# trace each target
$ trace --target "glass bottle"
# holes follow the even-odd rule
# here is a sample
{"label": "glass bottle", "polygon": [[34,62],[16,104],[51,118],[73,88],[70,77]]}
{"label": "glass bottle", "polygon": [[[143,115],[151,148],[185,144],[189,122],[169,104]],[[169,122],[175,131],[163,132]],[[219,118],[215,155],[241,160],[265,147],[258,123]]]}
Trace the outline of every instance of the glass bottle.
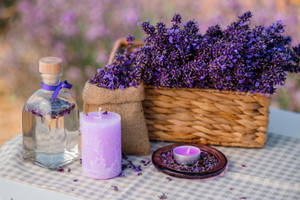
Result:
{"label": "glass bottle", "polygon": [[37,90],[27,101],[24,106],[22,116],[23,148],[24,149],[23,156],[25,160],[29,160],[40,166],[51,169],[55,169],[59,167],[70,163],[79,158],[79,113],[77,105],[69,90],[72,86],[65,81],[60,83],[60,78],[62,75],[62,60],[55,57],[44,57],[39,62],[39,69],[42,79],[42,88]]}

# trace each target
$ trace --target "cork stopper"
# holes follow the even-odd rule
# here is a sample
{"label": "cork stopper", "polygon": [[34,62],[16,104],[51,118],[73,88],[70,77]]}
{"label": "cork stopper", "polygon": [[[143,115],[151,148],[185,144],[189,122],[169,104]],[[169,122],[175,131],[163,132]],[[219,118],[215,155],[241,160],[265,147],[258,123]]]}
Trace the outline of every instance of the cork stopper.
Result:
{"label": "cork stopper", "polygon": [[39,72],[45,74],[58,74],[62,73],[62,59],[61,59],[57,57],[44,57],[39,60]]}

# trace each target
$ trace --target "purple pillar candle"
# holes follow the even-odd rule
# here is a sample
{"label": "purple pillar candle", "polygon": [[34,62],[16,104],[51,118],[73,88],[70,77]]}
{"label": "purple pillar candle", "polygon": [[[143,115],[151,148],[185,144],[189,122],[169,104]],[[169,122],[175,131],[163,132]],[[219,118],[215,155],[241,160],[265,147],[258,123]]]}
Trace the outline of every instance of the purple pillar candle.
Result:
{"label": "purple pillar candle", "polygon": [[80,119],[80,126],[82,137],[82,170],[84,175],[91,178],[98,179],[109,179],[118,176],[121,172],[122,168],[121,164],[122,160],[121,145],[121,118],[119,114],[112,112],[92,112],[85,114],[81,114]]}
{"label": "purple pillar candle", "polygon": [[175,159],[177,163],[182,164],[193,164],[200,159],[200,155],[201,151],[198,147],[186,145],[182,146],[174,147],[173,152],[174,159]]}

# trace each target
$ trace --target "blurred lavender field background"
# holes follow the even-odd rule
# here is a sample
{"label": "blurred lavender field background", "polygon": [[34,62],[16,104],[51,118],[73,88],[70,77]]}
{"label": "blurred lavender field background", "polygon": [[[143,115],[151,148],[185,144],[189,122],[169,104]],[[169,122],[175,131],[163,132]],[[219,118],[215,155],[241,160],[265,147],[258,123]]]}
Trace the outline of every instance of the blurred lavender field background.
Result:
{"label": "blurred lavender field background", "polygon": [[[73,83],[78,102],[81,102],[81,90],[86,80],[93,76],[97,68],[103,67],[106,63],[114,41],[131,33],[139,40],[143,37],[141,29],[137,26],[137,22],[149,19],[153,24],[160,20],[169,22],[174,13],[179,13],[183,16],[184,20],[195,19],[199,22],[201,32],[204,33],[207,27],[215,24],[219,24],[224,27],[240,14],[248,10],[253,11],[253,22],[259,25],[267,25],[281,19],[286,26],[287,34],[291,36],[294,44],[299,43],[300,39],[300,1],[296,0],[204,0],[163,0],[86,0],[80,3],[75,0],[64,1],[60,0],[1,0],[0,5],[0,119],[1,117],[0,128],[8,124],[1,115],[6,116],[11,116],[10,120],[20,121],[20,110],[24,101],[40,86],[40,82],[37,64],[40,57],[50,55],[62,57],[65,61],[64,78]],[[272,106],[300,112],[300,76],[290,75],[284,87],[280,88],[272,98]],[[20,132],[19,125],[16,129]]]}

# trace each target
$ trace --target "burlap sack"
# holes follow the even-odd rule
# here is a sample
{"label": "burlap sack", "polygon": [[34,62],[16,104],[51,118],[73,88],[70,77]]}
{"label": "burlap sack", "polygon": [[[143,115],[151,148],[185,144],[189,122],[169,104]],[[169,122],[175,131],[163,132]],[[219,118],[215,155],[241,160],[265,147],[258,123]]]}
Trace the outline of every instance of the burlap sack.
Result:
{"label": "burlap sack", "polygon": [[109,89],[101,88],[87,82],[85,85],[83,92],[84,109],[84,113],[97,111],[100,106],[104,110],[115,112],[121,115],[122,137],[122,152],[127,154],[140,155],[146,155],[150,153],[150,145],[148,136],[148,132],[145,119],[143,110],[142,103],[145,97],[144,91],[144,87],[141,83],[137,88],[133,87],[122,89],[111,90]]}

